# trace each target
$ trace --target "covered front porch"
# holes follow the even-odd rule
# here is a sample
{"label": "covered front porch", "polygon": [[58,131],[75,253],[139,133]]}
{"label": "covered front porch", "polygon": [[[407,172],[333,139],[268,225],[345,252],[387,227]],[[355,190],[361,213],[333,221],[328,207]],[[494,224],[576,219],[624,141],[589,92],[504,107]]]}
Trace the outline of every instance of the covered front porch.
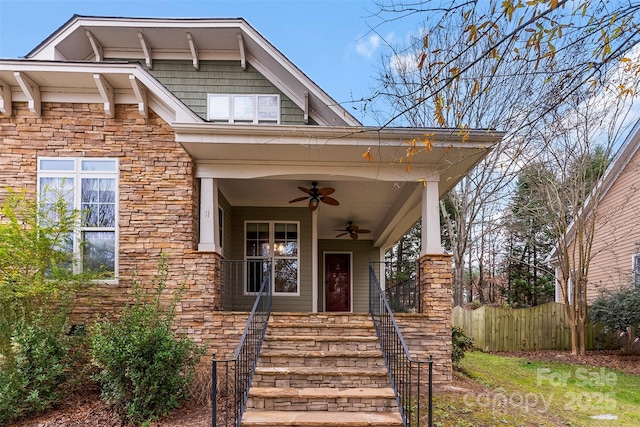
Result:
{"label": "covered front porch", "polygon": [[374,262],[377,275],[384,284],[383,255],[417,220],[422,222],[421,255],[441,255],[439,216],[439,199],[477,163],[501,137],[489,131],[468,131],[462,134],[456,130],[342,128],[338,127],[256,126],[205,124],[173,124],[177,139],[196,161],[199,236],[197,250],[219,258],[222,265],[231,265],[229,260],[242,261],[221,276],[215,287],[221,298],[230,295],[243,306],[254,298],[261,279],[269,268],[274,311],[317,312],[368,312],[369,284],[369,263]]}

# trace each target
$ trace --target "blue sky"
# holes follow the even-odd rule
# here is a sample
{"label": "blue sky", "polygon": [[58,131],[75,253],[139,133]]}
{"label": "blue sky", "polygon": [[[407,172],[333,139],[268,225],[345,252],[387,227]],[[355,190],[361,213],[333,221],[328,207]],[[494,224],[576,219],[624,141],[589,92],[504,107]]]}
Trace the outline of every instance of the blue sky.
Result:
{"label": "blue sky", "polygon": [[351,108],[350,100],[369,97],[381,62],[381,52],[386,40],[397,42],[417,28],[416,18],[384,23],[375,33],[370,30],[382,21],[374,15],[377,10],[374,0],[264,0],[260,1],[238,0],[102,0],[75,0],[69,1],[47,0],[0,0],[0,58],[17,58],[25,55],[75,14],[108,16],[244,18],[259,32],[331,96],[346,107],[357,118],[366,124],[373,125],[373,119]]}

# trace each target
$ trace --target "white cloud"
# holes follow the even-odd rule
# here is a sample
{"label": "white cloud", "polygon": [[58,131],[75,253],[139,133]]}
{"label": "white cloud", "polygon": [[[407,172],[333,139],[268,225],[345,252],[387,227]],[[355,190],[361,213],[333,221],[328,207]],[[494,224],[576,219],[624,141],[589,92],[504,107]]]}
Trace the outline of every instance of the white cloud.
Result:
{"label": "white cloud", "polygon": [[356,52],[361,55],[370,59],[371,59],[375,51],[379,48],[381,42],[381,38],[378,34],[373,34],[365,38],[361,39],[356,45]]}

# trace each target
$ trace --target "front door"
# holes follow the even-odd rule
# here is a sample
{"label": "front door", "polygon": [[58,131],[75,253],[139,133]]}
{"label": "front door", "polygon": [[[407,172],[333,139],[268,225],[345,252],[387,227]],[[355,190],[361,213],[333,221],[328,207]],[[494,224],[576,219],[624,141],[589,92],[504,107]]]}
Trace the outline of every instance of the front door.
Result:
{"label": "front door", "polygon": [[324,257],[325,297],[325,310],[329,312],[347,312],[351,311],[351,253],[325,253]]}

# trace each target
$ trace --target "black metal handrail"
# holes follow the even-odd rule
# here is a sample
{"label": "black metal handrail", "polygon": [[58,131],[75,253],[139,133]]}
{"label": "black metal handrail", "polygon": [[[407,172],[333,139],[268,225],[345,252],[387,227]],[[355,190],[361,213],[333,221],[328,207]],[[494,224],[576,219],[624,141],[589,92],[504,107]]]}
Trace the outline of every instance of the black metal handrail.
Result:
{"label": "black metal handrail", "polygon": [[421,426],[422,411],[421,398],[422,376],[424,368],[428,366],[428,383],[427,398],[428,402],[427,415],[427,426],[432,427],[432,377],[433,361],[431,357],[426,361],[419,361],[412,358],[389,304],[385,293],[381,287],[372,263],[369,264],[370,285],[370,311],[388,370],[401,414],[405,426]]}
{"label": "black metal handrail", "polygon": [[[264,264],[259,267],[262,272],[260,289],[256,296],[255,300],[242,336],[232,358],[220,360],[213,358],[212,363],[212,414],[211,423],[212,427],[221,426],[240,426],[243,413],[247,402],[249,391],[266,331],[272,307],[272,302],[270,265],[269,261],[259,261]],[[256,261],[245,261],[246,272],[252,271]]]}

